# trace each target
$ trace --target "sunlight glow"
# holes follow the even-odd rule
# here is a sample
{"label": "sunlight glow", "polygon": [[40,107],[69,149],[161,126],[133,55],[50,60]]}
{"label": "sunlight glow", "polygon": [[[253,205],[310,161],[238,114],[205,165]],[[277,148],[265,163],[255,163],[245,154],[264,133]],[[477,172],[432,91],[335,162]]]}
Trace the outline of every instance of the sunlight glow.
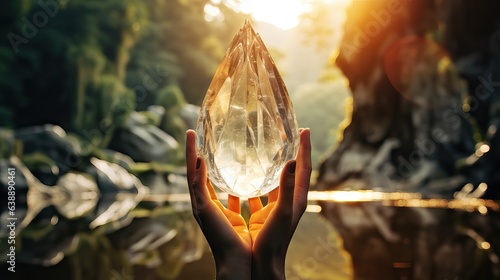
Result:
{"label": "sunlight glow", "polygon": [[[291,29],[295,27],[299,24],[301,15],[311,10],[312,5],[319,2],[326,3],[332,3],[339,4],[339,7],[345,7],[353,0],[241,0],[239,1],[225,1],[224,3],[235,10],[243,13],[251,15],[253,19],[257,21],[270,23],[283,30]],[[218,13],[210,7],[205,11],[208,15],[208,20],[213,19],[214,12]],[[215,5],[221,2],[221,0],[212,0],[211,2]]]}
{"label": "sunlight glow", "polygon": [[204,8],[205,16],[205,20],[209,22],[213,21],[219,17],[222,16],[221,13],[220,9],[218,7],[211,4],[207,4]]}
{"label": "sunlight glow", "polygon": [[300,16],[307,11],[307,6],[304,2],[306,1],[296,0],[243,0],[240,7],[242,12],[251,14],[255,20],[260,21],[267,22],[272,24],[283,30],[290,29],[298,25]]}
{"label": "sunlight glow", "polygon": [[318,205],[307,205],[307,207],[305,211],[307,212],[314,213],[320,213],[322,209],[322,207]]}
{"label": "sunlight glow", "polygon": [[483,241],[480,246],[481,246],[482,249],[487,250],[491,248],[491,244],[489,242]]}

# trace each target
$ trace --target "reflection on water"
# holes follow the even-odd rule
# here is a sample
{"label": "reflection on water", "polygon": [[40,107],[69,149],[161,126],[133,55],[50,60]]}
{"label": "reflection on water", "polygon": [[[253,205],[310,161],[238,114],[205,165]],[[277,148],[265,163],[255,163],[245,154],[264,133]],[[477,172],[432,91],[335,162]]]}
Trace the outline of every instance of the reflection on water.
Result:
{"label": "reflection on water", "polygon": [[[386,194],[394,199],[380,200],[378,193],[373,200],[366,199],[362,202],[352,202],[350,197],[341,202],[332,203],[331,200],[319,198],[323,216],[331,222],[342,238],[344,246],[351,256],[354,274],[354,279],[500,279],[500,237],[498,233],[500,229],[500,210],[498,201],[458,196],[453,199],[431,198],[433,199],[413,198],[401,193]],[[364,193],[351,195],[366,197],[368,194]]]}
{"label": "reflection on water", "polygon": [[[149,190],[137,178],[118,165],[95,158],[91,158],[85,172],[70,171],[60,177],[55,185],[49,186],[43,183],[31,173],[17,157],[13,156],[8,159],[0,159],[0,171],[4,172],[8,168],[14,168],[16,172],[16,207],[15,216],[17,225],[15,234],[4,225],[0,230],[0,247],[2,264],[6,263],[9,247],[8,236],[16,234],[16,276],[20,279],[34,279],[44,275],[53,279],[114,279],[121,274],[132,275],[135,270],[145,270],[144,274],[151,278],[140,279],[172,279],[178,275],[185,263],[199,260],[205,248],[204,240],[190,211],[190,204],[185,202],[173,203],[166,201],[151,202],[143,201]],[[5,204],[1,212],[2,225],[7,219],[9,212]],[[7,183],[0,181],[2,199],[6,195]],[[183,177],[182,187],[185,188],[185,177]],[[170,189],[175,191],[175,185],[171,185]],[[1,276],[8,270],[2,269]]]}
{"label": "reflection on water", "polygon": [[[409,207],[432,208],[445,208],[463,210],[470,212],[477,211],[482,214],[487,214],[488,210],[495,211],[500,211],[500,203],[493,200],[457,195],[455,195],[455,199],[448,199],[434,198],[424,199],[420,193],[408,193],[400,192],[386,193],[367,190],[365,191],[313,191],[309,192],[308,199],[314,201],[322,201],[342,203],[357,202],[369,202],[382,201],[385,206]],[[480,185],[477,189],[486,189]]]}
{"label": "reflection on water", "polygon": [[[380,192],[368,190],[358,190],[356,191],[309,191],[308,195],[309,207],[309,212],[318,212],[322,209],[314,202],[356,203],[365,202],[375,202],[380,201],[386,206],[409,207],[432,208],[445,208],[463,210],[470,212],[477,211],[482,214],[487,214],[489,209],[492,211],[500,211],[500,203],[494,200],[466,197],[457,197],[453,199],[430,198],[424,199],[420,193],[391,192]],[[159,194],[145,195],[142,201],[166,201],[187,202],[191,201],[189,195],[184,193],[176,194],[167,194],[163,195]],[[227,193],[218,193],[219,200],[223,201],[227,200]]]}
{"label": "reflection on water", "polygon": [[[146,173],[142,180],[151,184],[168,184],[171,194],[150,193],[149,188],[119,165],[92,157],[85,172],[70,171],[60,177],[53,186],[47,186],[38,179],[15,157],[0,162],[0,170],[12,165],[18,170],[17,193],[18,210],[16,214],[19,219],[16,260],[20,279],[33,279],[42,275],[56,279],[176,279],[213,277],[214,265],[202,234],[192,216],[185,175],[180,172],[163,177],[156,173]],[[426,198],[418,193],[363,191],[309,191],[309,206],[291,245],[287,262],[287,274],[290,279],[371,279],[370,275],[377,274],[390,279],[409,279],[418,274],[420,279],[442,279],[458,275],[481,275],[482,279],[500,279],[499,245],[499,202],[480,198],[487,187],[484,183],[475,189],[467,185],[455,194],[454,199]],[[1,228],[2,263],[6,261],[8,232],[5,226]],[[223,201],[227,200],[227,194],[221,193],[218,197]],[[7,211],[2,211],[2,222],[6,219]],[[329,221],[320,219],[319,212]],[[204,271],[198,276],[195,271]]]}

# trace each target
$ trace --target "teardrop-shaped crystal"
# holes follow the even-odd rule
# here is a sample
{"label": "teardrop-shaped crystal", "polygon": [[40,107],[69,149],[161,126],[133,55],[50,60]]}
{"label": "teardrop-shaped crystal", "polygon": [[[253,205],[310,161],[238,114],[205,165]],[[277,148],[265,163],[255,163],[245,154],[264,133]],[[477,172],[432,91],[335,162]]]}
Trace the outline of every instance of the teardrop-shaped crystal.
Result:
{"label": "teardrop-shaped crystal", "polygon": [[198,154],[205,159],[209,178],[213,185],[230,194],[244,198],[254,197],[266,194],[278,186],[281,170],[287,161],[295,158],[299,143],[298,128],[293,108],[284,83],[267,49],[259,36],[247,21],[233,40],[215,74],[204,99],[197,125],[197,140]]}

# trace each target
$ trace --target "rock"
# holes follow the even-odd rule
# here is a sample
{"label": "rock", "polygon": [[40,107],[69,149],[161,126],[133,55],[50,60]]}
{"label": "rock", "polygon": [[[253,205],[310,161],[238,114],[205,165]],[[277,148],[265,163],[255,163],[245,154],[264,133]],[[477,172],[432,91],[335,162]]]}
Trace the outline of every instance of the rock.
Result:
{"label": "rock", "polygon": [[200,110],[200,108],[201,107],[190,104],[186,104],[181,110],[180,112],[180,116],[184,122],[186,126],[187,129],[195,129],[196,127],[197,122]]}
{"label": "rock", "polygon": [[110,227],[113,231],[131,222],[131,217],[128,216],[129,212],[138,204],[149,191],[137,178],[129,173],[123,168],[116,164],[111,163],[95,158],[91,158],[91,166],[88,167],[87,172],[95,178],[101,194],[95,213],[91,216],[87,218],[92,220],[88,226],[92,229],[113,223]]}
{"label": "rock", "polygon": [[[0,170],[3,174],[7,174],[7,168],[15,168],[16,172],[15,177],[15,185],[16,209],[15,207],[16,228],[18,244],[23,244],[17,247],[16,261],[20,263],[25,263],[46,266],[54,265],[60,262],[66,254],[74,250],[74,245],[78,243],[78,236],[75,232],[76,225],[62,217],[58,216],[54,208],[50,206],[52,199],[62,199],[65,203],[64,195],[54,197],[55,192],[54,188],[46,186],[39,182],[16,156],[9,159],[0,159]],[[0,197],[7,202],[7,189],[8,185],[7,176],[1,176],[0,181]],[[9,209],[5,209],[7,203],[0,213],[0,216],[5,222],[9,216]],[[0,230],[0,239],[4,239],[9,235],[8,228],[2,227]],[[7,252],[3,251],[9,247],[3,247],[1,253],[0,260],[5,262]],[[36,224],[35,229],[28,227],[32,223]]]}
{"label": "rock", "polygon": [[31,170],[39,180],[46,185],[54,185],[62,174],[78,167],[82,161],[81,151],[79,143],[73,142],[67,139],[66,133],[61,127],[52,125],[45,125],[41,126],[29,127],[16,130],[15,135],[17,140],[22,141],[22,152],[24,156],[29,155],[39,155],[43,154],[50,162],[39,168]]}
{"label": "rock", "polygon": [[89,174],[71,171],[60,177],[56,185],[60,194],[65,197],[58,203],[54,205],[58,212],[66,218],[69,219],[74,219],[86,216],[88,214],[95,209],[100,196],[100,192],[95,180]]}
{"label": "rock", "polygon": [[[343,132],[343,138],[336,149],[321,165],[317,183],[313,188],[319,190],[345,189],[373,189],[384,191],[420,192],[424,197],[442,197],[452,199],[458,191],[469,197],[498,198],[500,178],[498,171],[500,152],[497,128],[500,123],[500,20],[496,11],[500,10],[500,2],[489,0],[477,4],[467,0],[449,1],[428,0],[416,1],[386,1],[354,1],[349,9],[340,53],[336,62],[349,81],[353,97],[352,121]],[[480,257],[470,258],[477,249],[473,244],[487,239],[488,244],[498,244],[499,238],[489,232],[498,231],[498,215],[491,213],[483,217],[478,213],[465,213],[457,211],[420,208],[390,208],[375,204],[370,207],[360,203],[353,205],[335,205],[324,203],[322,214],[338,229],[353,260],[355,279],[435,279],[463,277],[463,279],[491,279],[500,275],[495,273],[499,261],[488,261],[488,250],[481,250]],[[488,220],[479,225],[464,216]],[[498,247],[493,247],[494,255],[498,256]],[[477,266],[465,265],[475,261]]]}
{"label": "rock", "polygon": [[[8,200],[9,186],[9,181],[15,182],[14,188],[15,196],[15,216],[18,220],[18,225],[25,217],[28,206],[27,203],[27,196],[29,188],[28,180],[22,171],[22,163],[18,159],[16,160],[12,157],[8,158],[0,158],[0,172],[5,175],[0,177],[0,199],[5,202],[10,201]],[[8,203],[2,203],[2,207],[0,209],[0,218],[6,222],[9,215]],[[9,233],[9,229],[5,227],[0,227],[0,237],[7,237]],[[10,181],[8,174],[9,168],[14,168],[10,170],[15,171],[15,174]],[[12,183],[10,183],[11,187]]]}
{"label": "rock", "polygon": [[147,111],[153,119],[154,124],[158,126],[161,122],[165,114],[165,109],[163,106],[157,105],[150,105],[152,106],[148,106]]}
{"label": "rock", "polygon": [[109,146],[109,148],[129,156],[136,162],[151,162],[153,161],[165,163],[173,163],[179,161],[179,145],[175,139],[157,127],[148,123],[139,113],[133,112],[123,127],[117,129]]}

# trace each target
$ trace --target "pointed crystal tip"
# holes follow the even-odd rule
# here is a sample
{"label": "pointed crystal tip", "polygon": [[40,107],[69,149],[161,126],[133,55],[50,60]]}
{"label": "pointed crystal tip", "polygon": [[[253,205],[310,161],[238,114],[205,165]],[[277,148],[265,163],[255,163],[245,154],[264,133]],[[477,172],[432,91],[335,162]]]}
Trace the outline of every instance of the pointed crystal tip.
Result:
{"label": "pointed crystal tip", "polygon": [[213,78],[202,105],[197,126],[197,142],[199,155],[203,157],[207,165],[208,176],[213,185],[230,194],[244,198],[254,197],[264,195],[278,186],[280,173],[285,163],[296,156],[299,142],[298,129],[292,104],[283,81],[263,42],[247,20],[243,27],[233,40]]}
{"label": "pointed crystal tip", "polygon": [[248,19],[245,19],[244,25],[243,25],[242,29],[249,30],[253,30],[251,31],[255,32],[252,25]]}

